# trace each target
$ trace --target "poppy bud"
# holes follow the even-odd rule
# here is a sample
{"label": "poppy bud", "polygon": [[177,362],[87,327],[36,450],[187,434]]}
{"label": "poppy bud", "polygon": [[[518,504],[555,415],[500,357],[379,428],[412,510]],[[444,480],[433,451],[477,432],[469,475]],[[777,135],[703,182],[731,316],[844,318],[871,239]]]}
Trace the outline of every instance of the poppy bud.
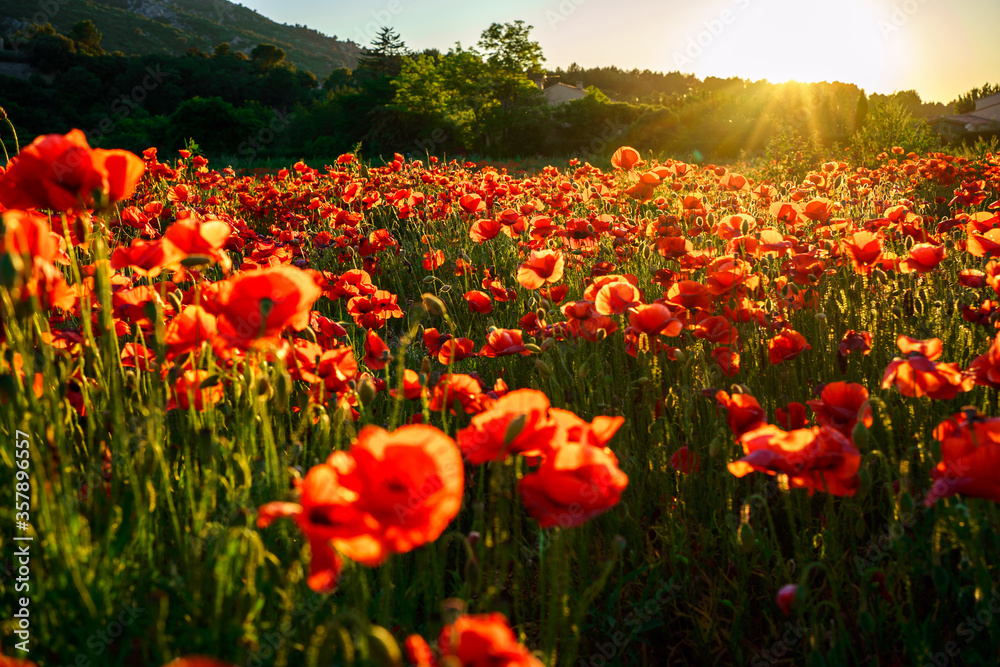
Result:
{"label": "poppy bud", "polygon": [[439,291],[443,294],[449,293],[451,291],[452,287],[451,285],[447,284],[446,284],[441,287]]}
{"label": "poppy bud", "polygon": [[182,310],[183,306],[181,298],[178,293],[179,290],[175,290],[175,291],[167,293],[167,298],[174,310],[179,313]]}
{"label": "poppy bud", "polygon": [[269,394],[271,390],[271,386],[267,378],[262,377],[259,381],[257,385],[257,392],[258,396],[265,396]]}
{"label": "poppy bud", "polygon": [[282,372],[276,377],[275,394],[275,403],[278,410],[283,412],[287,410],[292,382],[290,374]]}
{"label": "poppy bud", "polygon": [[361,379],[357,390],[359,399],[363,405],[369,405],[374,399],[377,394],[377,390],[373,381],[372,378],[366,375]]}
{"label": "poppy bud", "polygon": [[541,359],[536,359],[535,362],[536,369],[538,370],[544,380],[546,378],[551,374],[551,370]]}
{"label": "poppy bud", "polygon": [[555,338],[546,338],[542,343],[540,347],[541,351],[545,352],[552,348],[555,344]]}
{"label": "poppy bud", "polygon": [[315,331],[311,327],[307,327],[300,332],[303,338],[313,343],[317,342]]}
{"label": "poppy bud", "polygon": [[0,107],[0,120],[6,120],[8,116],[6,110],[2,107]]}
{"label": "poppy bud", "polygon": [[779,589],[776,598],[776,602],[786,616],[789,615],[799,587],[794,584],[787,584]]}
{"label": "poppy bud", "polygon": [[433,316],[441,317],[446,314],[447,310],[443,302],[435,295],[428,293],[424,293],[422,296],[422,303],[427,312]]}
{"label": "poppy bud", "polygon": [[420,373],[426,377],[430,375],[431,367],[431,362],[429,357],[425,356],[421,362],[421,366]]}
{"label": "poppy bud", "polygon": [[180,261],[181,265],[187,268],[197,268],[210,265],[212,263],[212,259],[210,256],[201,254],[193,254],[187,256]]}
{"label": "poppy bud", "polygon": [[859,448],[863,448],[868,445],[869,437],[869,433],[867,428],[865,427],[863,414],[855,425],[852,432],[851,439],[855,446]]}
{"label": "poppy bud", "polygon": [[537,345],[533,343],[528,343],[524,346],[526,350],[537,354],[541,352],[541,348]]}
{"label": "poppy bud", "polygon": [[474,547],[479,541],[482,535],[477,531],[473,531],[468,534],[466,539],[470,547]]}

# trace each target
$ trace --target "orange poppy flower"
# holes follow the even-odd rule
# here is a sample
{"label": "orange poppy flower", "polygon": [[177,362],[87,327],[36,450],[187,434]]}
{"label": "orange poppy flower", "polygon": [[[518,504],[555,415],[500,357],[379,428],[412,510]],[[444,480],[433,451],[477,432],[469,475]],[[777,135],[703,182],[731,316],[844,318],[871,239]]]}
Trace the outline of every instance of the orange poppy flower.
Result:
{"label": "orange poppy flower", "polygon": [[630,308],[641,303],[641,295],[638,289],[630,282],[624,279],[617,279],[606,283],[597,292],[594,302],[595,311],[602,315],[611,315],[623,313]]}
{"label": "orange poppy flower", "polygon": [[755,397],[749,394],[734,394],[730,396],[727,392],[720,390],[715,395],[716,401],[727,410],[727,422],[733,434],[738,438],[744,433],[756,429],[765,424],[766,420],[764,411]]}
{"label": "orange poppy flower", "polygon": [[275,343],[281,332],[288,326],[298,331],[308,326],[311,307],[322,293],[308,272],[289,266],[278,266],[251,272],[242,273],[218,284],[218,290],[213,307],[218,318],[219,334],[230,344],[241,349],[248,349],[255,345]]}
{"label": "orange poppy flower", "polygon": [[870,275],[872,270],[882,258],[884,249],[882,237],[871,232],[862,230],[855,232],[841,241],[841,248],[851,261],[854,270],[863,275]]}
{"label": "orange poppy flower", "polygon": [[531,251],[528,261],[521,264],[518,269],[516,279],[526,289],[532,290],[540,288],[546,283],[556,283],[562,278],[564,270],[564,259],[562,253],[557,250],[542,250],[538,251]]}
{"label": "orange poppy flower", "polygon": [[519,483],[518,488],[527,511],[543,528],[557,526],[564,528],[576,527],[612,508],[617,503],[628,482],[628,477],[618,467],[617,459],[610,449],[576,444],[565,444],[548,454],[537,471],[524,476]]}
{"label": "orange poppy flower", "polygon": [[562,439],[569,444],[584,444],[601,448],[605,447],[610,440],[624,423],[624,417],[596,416],[592,422],[587,422],[571,411],[558,408],[549,408],[549,415],[562,433]]}
{"label": "orange poppy flower", "polygon": [[549,416],[550,403],[548,397],[541,391],[530,389],[521,389],[509,393],[496,400],[489,408],[473,417],[469,425],[458,432],[457,441],[465,459],[473,464],[481,464],[489,461],[505,459],[508,454],[531,453],[535,455],[544,454],[561,443],[556,439],[560,432],[558,426]]}
{"label": "orange poppy flower", "polygon": [[216,317],[200,306],[188,305],[178,314],[173,317],[167,325],[165,332],[164,343],[167,349],[167,358],[171,360],[191,350],[198,350],[204,342],[212,344],[214,348],[225,356],[226,349],[224,344],[221,345],[217,335],[217,326]]}
{"label": "orange poppy flower", "polygon": [[12,210],[0,212],[5,232],[0,239],[0,254],[8,253],[41,259],[50,263],[66,263],[68,258],[62,247],[66,242],[51,230],[47,217],[31,211],[21,211]]}
{"label": "orange poppy flower", "polygon": [[791,488],[807,488],[811,496],[817,489],[839,496],[853,496],[861,484],[858,475],[861,459],[860,454],[851,441],[835,429],[824,427],[805,428],[787,432],[773,425],[765,425],[757,429],[743,434],[741,440],[746,456],[727,465],[730,472],[738,478],[755,471],[773,474],[786,474]]}
{"label": "orange poppy flower", "polygon": [[934,437],[941,442],[941,461],[931,472],[934,482],[925,502],[928,506],[934,504],[938,499],[948,497],[959,493],[965,496],[983,498],[1000,503],[1000,418],[987,418],[971,409],[941,423],[934,431]]}
{"label": "orange poppy flower", "polygon": [[873,422],[871,407],[868,402],[869,394],[866,388],[860,384],[837,381],[825,385],[818,400],[809,400],[808,404],[815,414],[819,425],[832,428],[842,433],[845,437],[852,438],[853,430],[858,421],[862,418],[865,427],[870,427]]}
{"label": "orange poppy flower", "polygon": [[802,334],[792,329],[785,329],[768,341],[768,352],[769,362],[773,365],[795,358],[805,350],[811,348]]}
{"label": "orange poppy flower", "polygon": [[614,167],[628,171],[637,166],[644,164],[638,151],[630,146],[623,146],[616,150],[611,159],[611,162]]}

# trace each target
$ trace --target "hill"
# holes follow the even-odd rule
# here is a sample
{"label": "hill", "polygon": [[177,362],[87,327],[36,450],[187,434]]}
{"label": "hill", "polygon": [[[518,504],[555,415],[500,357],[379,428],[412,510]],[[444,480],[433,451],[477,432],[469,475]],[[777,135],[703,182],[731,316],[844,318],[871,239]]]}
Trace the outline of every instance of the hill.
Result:
{"label": "hill", "polygon": [[279,24],[246,7],[224,0],[53,0],[49,3],[40,3],[35,0],[5,0],[0,11],[0,33],[9,36],[33,23],[50,23],[60,32],[66,34],[77,21],[91,19],[103,36],[102,47],[109,52],[120,51],[131,56],[157,53],[179,55],[195,48],[209,52],[218,44],[228,42],[233,49],[247,53],[260,43],[271,43],[281,48],[298,68],[311,71],[322,80],[335,68],[355,69],[360,51],[359,46],[349,41],[341,41],[304,26]]}

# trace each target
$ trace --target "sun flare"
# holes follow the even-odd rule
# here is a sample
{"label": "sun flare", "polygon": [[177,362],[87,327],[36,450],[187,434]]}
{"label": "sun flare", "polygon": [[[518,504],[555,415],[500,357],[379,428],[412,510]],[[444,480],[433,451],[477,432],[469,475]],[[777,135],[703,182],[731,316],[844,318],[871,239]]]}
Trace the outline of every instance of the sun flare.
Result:
{"label": "sun flare", "polygon": [[729,70],[738,61],[743,78],[781,82],[793,80],[802,82],[829,81],[852,82],[867,88],[875,88],[882,79],[887,41],[880,30],[880,18],[871,8],[868,0],[843,0],[837,3],[812,1],[782,0],[756,4],[745,0],[738,0],[717,15],[703,19],[700,28],[688,41],[681,56],[690,59],[689,68],[702,77]]}

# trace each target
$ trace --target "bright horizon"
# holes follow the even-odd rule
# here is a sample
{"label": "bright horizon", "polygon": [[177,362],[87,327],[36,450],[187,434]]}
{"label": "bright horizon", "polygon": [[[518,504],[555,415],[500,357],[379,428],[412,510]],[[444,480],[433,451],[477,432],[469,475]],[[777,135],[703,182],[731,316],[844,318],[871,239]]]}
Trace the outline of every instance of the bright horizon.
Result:
{"label": "bright horizon", "polygon": [[642,0],[629,4],[607,0],[508,0],[499,6],[485,6],[454,0],[353,2],[312,0],[243,0],[242,4],[279,23],[302,24],[330,35],[368,45],[381,25],[393,27],[412,51],[435,48],[445,52],[457,43],[472,48],[490,23],[522,20],[534,27],[530,36],[542,46],[548,68],[616,66],[624,70],[678,71],[698,76],[737,77],[751,80],[854,83],[868,92],[889,94],[899,90],[917,90],[923,101],[947,103],[974,87],[1000,81],[1000,44],[991,33],[1000,22],[1000,2],[993,0],[837,0],[706,0],[700,3]]}

